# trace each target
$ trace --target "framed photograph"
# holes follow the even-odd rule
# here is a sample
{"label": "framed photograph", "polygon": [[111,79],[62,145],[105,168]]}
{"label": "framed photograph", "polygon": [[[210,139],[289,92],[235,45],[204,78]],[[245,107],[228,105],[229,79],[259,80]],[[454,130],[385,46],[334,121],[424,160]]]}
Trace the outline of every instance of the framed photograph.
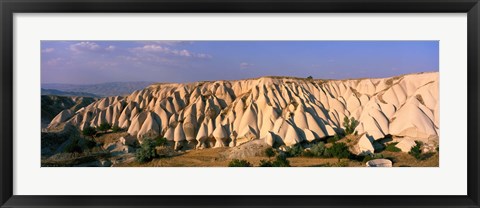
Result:
{"label": "framed photograph", "polygon": [[420,207],[479,207],[479,134],[478,130],[479,12],[478,0],[386,1],[292,1],[272,0],[250,1],[135,1],[123,0],[101,1],[11,1],[1,0],[1,120],[0,207],[173,207],[369,207],[373,206]]}

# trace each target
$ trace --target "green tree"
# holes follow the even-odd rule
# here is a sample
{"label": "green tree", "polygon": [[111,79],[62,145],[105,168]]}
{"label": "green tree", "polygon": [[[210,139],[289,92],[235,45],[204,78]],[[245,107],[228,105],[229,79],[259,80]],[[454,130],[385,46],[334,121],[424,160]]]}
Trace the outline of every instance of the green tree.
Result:
{"label": "green tree", "polygon": [[321,142],[320,142],[316,144],[311,147],[310,152],[311,152],[313,156],[319,157],[323,156],[324,152],[326,148],[325,147],[325,143]]}
{"label": "green tree", "polygon": [[265,155],[270,158],[271,157],[275,156],[275,153],[272,147],[268,147],[270,148],[265,149]]}
{"label": "green tree", "polygon": [[248,161],[244,160],[235,159],[229,162],[228,167],[252,167],[252,166]]}
{"label": "green tree", "polygon": [[69,144],[65,146],[64,151],[64,152],[71,153],[78,152],[76,153],[81,153],[83,152],[81,146],[79,144],[79,140],[77,139],[73,139]]}
{"label": "green tree", "polygon": [[111,128],[113,133],[116,133],[122,130],[118,125],[113,125],[115,126],[111,126],[113,127]]}
{"label": "green tree", "polygon": [[102,123],[98,128],[99,131],[103,131],[104,132],[110,129],[111,127],[112,126],[108,123]]}
{"label": "green tree", "polygon": [[158,137],[153,140],[156,147],[157,146],[166,146],[167,144],[167,139],[163,137]]}
{"label": "green tree", "polygon": [[345,132],[347,135],[352,134],[357,134],[355,130],[356,126],[357,127],[359,123],[355,118],[352,117],[350,120],[346,115],[344,118],[343,126],[345,127]]}
{"label": "green tree", "polygon": [[344,143],[333,143],[333,144],[330,148],[326,149],[324,155],[327,157],[346,158],[349,158],[351,155],[346,144]]}
{"label": "green tree", "polygon": [[416,158],[418,160],[422,159],[421,158],[421,152],[422,154],[421,149],[422,143],[418,141],[415,141],[416,145],[410,149],[409,154]]}
{"label": "green tree", "polygon": [[301,145],[297,144],[297,145],[291,147],[287,147],[285,152],[287,157],[294,157],[301,156],[304,151],[303,147]]}
{"label": "green tree", "polygon": [[82,134],[85,136],[89,136],[93,138],[96,134],[97,132],[95,128],[96,127],[87,126],[89,127],[85,127],[82,131]]}
{"label": "green tree", "polygon": [[273,166],[272,162],[265,160],[260,160],[259,168],[260,167],[273,167]]}
{"label": "green tree", "polygon": [[278,154],[276,158],[274,162],[273,160],[272,167],[290,167],[290,165],[289,161],[288,161],[286,156],[282,154]]}
{"label": "green tree", "polygon": [[385,149],[386,151],[395,152],[399,152],[402,150],[395,146],[399,143],[397,142],[391,142],[393,143],[389,143],[388,146],[387,144]]}
{"label": "green tree", "polygon": [[157,156],[156,153],[155,146],[156,146],[154,141],[149,139],[150,140],[144,140],[139,149],[137,149],[135,156],[136,156],[136,160],[139,162],[146,162],[150,161]]}

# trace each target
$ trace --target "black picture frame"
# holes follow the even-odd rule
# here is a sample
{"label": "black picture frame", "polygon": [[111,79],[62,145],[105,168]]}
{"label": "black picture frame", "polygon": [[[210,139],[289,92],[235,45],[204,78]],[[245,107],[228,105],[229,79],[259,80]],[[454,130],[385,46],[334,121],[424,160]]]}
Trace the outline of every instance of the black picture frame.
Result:
{"label": "black picture frame", "polygon": [[[478,0],[410,0],[406,1],[396,0],[280,0],[232,0],[228,1],[212,0],[88,0],[81,1],[76,0],[0,0],[1,19],[0,38],[1,49],[0,60],[1,66],[0,115],[1,119],[0,136],[0,207],[141,207],[302,207],[382,207],[386,206],[399,207],[479,207],[479,155],[480,147],[478,142],[480,138],[478,122],[479,118],[479,70],[479,61],[480,57],[479,48],[479,22],[480,5]],[[370,195],[356,196],[173,196],[35,196],[13,195],[13,123],[13,111],[15,107],[13,101],[13,14],[18,13],[116,13],[118,12],[153,13],[159,12],[172,13],[202,12],[223,13],[256,13],[260,12],[271,13],[315,13],[319,12],[342,13],[467,13],[468,23],[468,172],[468,194],[464,196],[374,196]],[[453,180],[448,177],[444,180]]]}

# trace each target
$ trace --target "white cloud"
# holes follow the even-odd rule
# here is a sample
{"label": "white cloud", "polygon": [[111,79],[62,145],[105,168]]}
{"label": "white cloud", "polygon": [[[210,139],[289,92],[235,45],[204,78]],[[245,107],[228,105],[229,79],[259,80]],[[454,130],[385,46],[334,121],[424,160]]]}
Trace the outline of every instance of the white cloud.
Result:
{"label": "white cloud", "polygon": [[132,49],[132,51],[137,52],[157,52],[166,53],[170,53],[170,49],[166,47],[160,46],[162,45],[156,45],[152,44],[150,45],[145,45],[142,47],[137,47]]}
{"label": "white cloud", "polygon": [[46,48],[41,51],[43,53],[50,53],[54,51],[56,49],[52,48]]}
{"label": "white cloud", "polygon": [[93,42],[88,42],[88,41],[86,42],[81,42],[74,44],[70,45],[70,50],[74,52],[81,53],[79,52],[90,51],[96,51],[100,49],[100,46],[97,44]]}
{"label": "white cloud", "polygon": [[117,48],[115,46],[111,45],[107,47],[104,49],[107,51],[113,51]]}
{"label": "white cloud", "polygon": [[62,61],[63,63],[64,59],[62,58],[54,58],[52,59],[51,59],[45,62],[46,65],[53,66],[57,66],[61,64]]}
{"label": "white cloud", "polygon": [[182,44],[189,44],[193,42],[189,41],[185,41],[169,40],[168,40],[148,40],[144,41],[140,41],[137,43],[148,45],[154,44],[155,45],[159,45],[172,46]]}
{"label": "white cloud", "polygon": [[196,55],[198,56],[196,57],[203,58],[208,58],[206,59],[212,58],[212,56],[208,54],[200,53]]}
{"label": "white cloud", "polygon": [[240,68],[243,69],[252,68],[250,67],[255,66],[253,64],[245,62],[241,62],[243,63],[240,63]]}
{"label": "white cloud", "polygon": [[160,53],[168,55],[183,57],[207,58],[211,58],[213,56],[206,54],[200,53],[198,54],[185,49],[178,50],[176,49],[171,49],[171,48],[156,44],[151,44],[149,45],[145,45],[142,47],[137,47],[132,49],[131,51],[137,53],[137,55],[142,55],[139,53]]}

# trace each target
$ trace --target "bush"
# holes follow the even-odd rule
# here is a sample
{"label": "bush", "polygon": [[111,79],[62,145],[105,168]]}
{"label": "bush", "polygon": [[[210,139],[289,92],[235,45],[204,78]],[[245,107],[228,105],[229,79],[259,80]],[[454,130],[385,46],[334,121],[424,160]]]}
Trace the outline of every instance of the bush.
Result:
{"label": "bush", "polygon": [[296,145],[292,147],[287,147],[285,152],[287,157],[292,157],[301,156],[303,152],[303,147],[302,149],[301,145]]}
{"label": "bush", "polygon": [[244,160],[235,159],[229,162],[228,167],[252,167],[252,166],[248,161]]}
{"label": "bush", "polygon": [[324,156],[328,157],[345,158],[349,158],[351,154],[348,149],[347,145],[343,143],[334,143],[331,147],[325,150],[324,155]]}
{"label": "bush", "polygon": [[314,78],[312,76],[308,76],[307,79],[312,80]]}
{"label": "bush", "polygon": [[95,141],[91,140],[85,140],[86,142],[85,141],[86,146],[90,149],[98,145],[97,144]]}
{"label": "bush", "polygon": [[115,125],[111,128],[113,133],[116,133],[121,131],[122,129],[117,125]]}
{"label": "bush", "polygon": [[270,158],[271,157],[275,156],[275,152],[272,147],[270,147],[264,150],[266,151],[264,152],[266,156]]}
{"label": "bush", "polygon": [[327,139],[327,143],[336,143],[334,142],[338,141],[338,136],[336,135],[333,137],[331,137]]}
{"label": "bush", "polygon": [[322,157],[324,154],[325,149],[326,149],[325,147],[325,143],[321,142],[320,142],[316,144],[311,147],[310,152],[312,156],[318,157]]}
{"label": "bush", "polygon": [[274,162],[273,160],[272,167],[290,167],[290,164],[285,155],[277,155],[276,159],[275,160]]}
{"label": "bush", "polygon": [[72,140],[64,149],[64,152],[70,153],[74,153],[74,152],[78,153],[82,153],[83,152],[81,146],[79,144],[79,140],[77,139]]}
{"label": "bush", "polygon": [[345,116],[343,125],[345,128],[345,133],[348,135],[353,134],[357,134],[357,132],[355,130],[356,126],[357,127],[359,123],[355,118],[352,117],[350,120],[347,116]]}
{"label": "bush", "polygon": [[273,162],[265,160],[261,160],[259,166],[260,167],[290,167],[290,164],[285,155],[279,154],[279,156],[278,154]]}
{"label": "bush", "polygon": [[367,162],[374,159],[381,159],[385,157],[381,154],[370,154],[368,155],[367,155],[364,157],[363,162]]}
{"label": "bush", "polygon": [[394,143],[389,143],[388,146],[387,144],[385,149],[386,151],[395,152],[399,152],[402,150],[395,146],[395,145],[399,143],[397,142],[392,142]]}
{"label": "bush", "polygon": [[341,139],[345,137],[346,136],[342,133],[338,133],[334,135],[334,136],[327,139],[327,143],[335,143],[335,142],[340,140]]}
{"label": "bush", "polygon": [[260,167],[273,167],[273,166],[272,162],[265,160],[261,160],[259,166]]}
{"label": "bush", "polygon": [[110,129],[111,127],[112,126],[108,123],[102,123],[98,128],[99,131],[103,131],[104,132]]}
{"label": "bush", "polygon": [[409,154],[416,158],[418,160],[422,159],[421,158],[421,149],[422,143],[418,141],[415,141],[416,145],[410,149]]}
{"label": "bush", "polygon": [[88,126],[89,127],[85,127],[82,132],[82,134],[86,136],[90,136],[93,137],[97,132],[95,128],[94,127]]}
{"label": "bush", "polygon": [[310,151],[312,150],[307,150],[303,152],[302,155],[302,156],[307,157],[315,157],[315,155]]}
{"label": "bush", "polygon": [[158,137],[154,139],[154,145],[157,146],[166,146],[167,144],[167,139],[163,137]]}
{"label": "bush", "polygon": [[155,146],[156,146],[154,141],[152,140],[144,140],[139,149],[137,149],[135,156],[136,156],[136,160],[139,162],[146,162],[150,161],[157,156],[156,153]]}
{"label": "bush", "polygon": [[349,165],[348,160],[341,160],[343,161],[339,161],[335,164],[331,166],[335,167],[348,167]]}

